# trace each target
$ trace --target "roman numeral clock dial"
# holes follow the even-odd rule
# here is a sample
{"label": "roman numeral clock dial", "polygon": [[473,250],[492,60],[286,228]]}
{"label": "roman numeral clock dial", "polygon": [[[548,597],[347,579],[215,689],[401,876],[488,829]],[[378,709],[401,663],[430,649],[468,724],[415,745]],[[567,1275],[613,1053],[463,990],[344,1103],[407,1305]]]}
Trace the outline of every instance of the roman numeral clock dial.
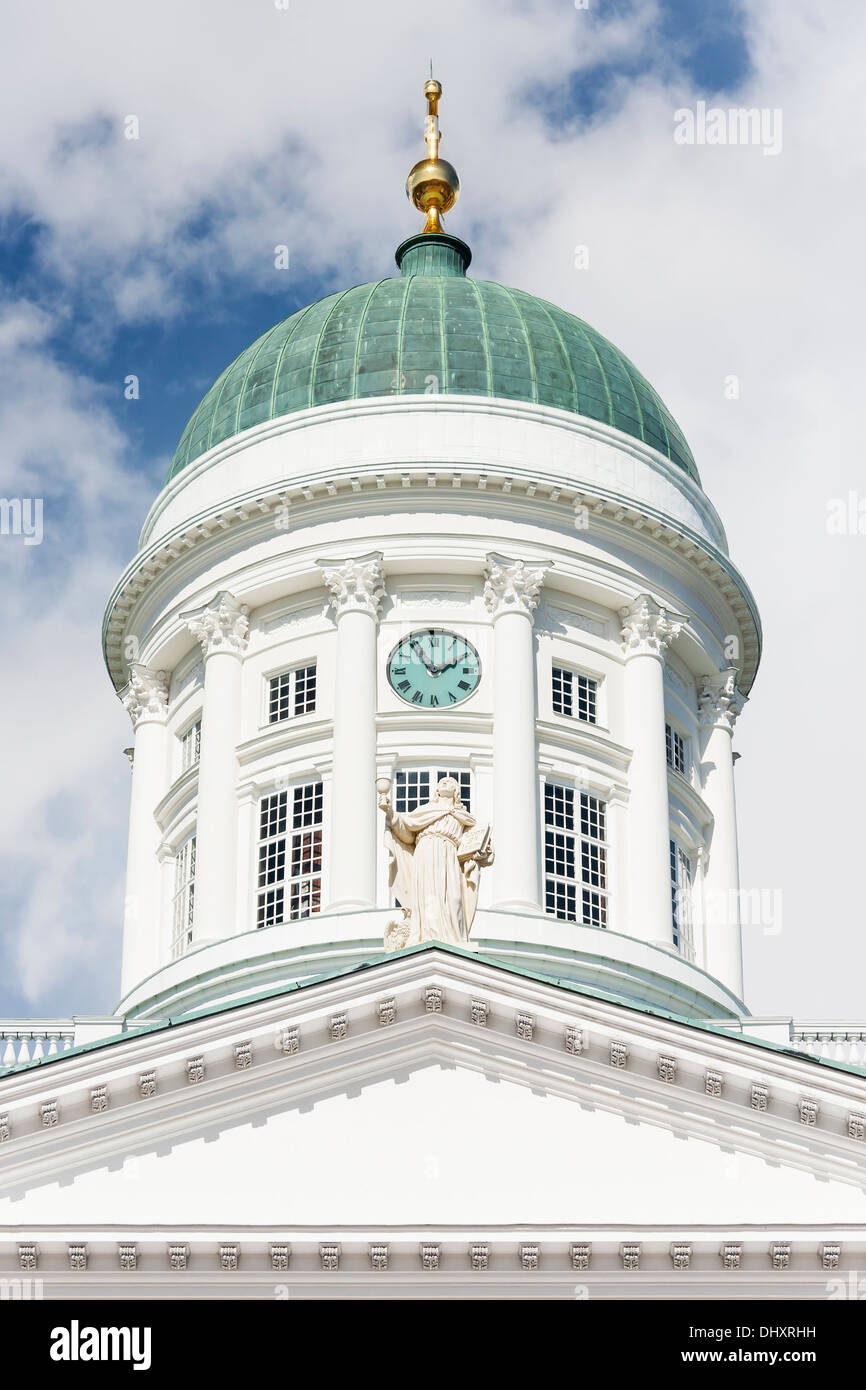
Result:
{"label": "roman numeral clock dial", "polygon": [[480,680],[481,666],[478,652],[465,638],[443,629],[427,628],[412,632],[394,648],[388,660],[387,675],[389,683],[398,696],[408,704],[426,708],[449,708],[466,700],[476,689]]}

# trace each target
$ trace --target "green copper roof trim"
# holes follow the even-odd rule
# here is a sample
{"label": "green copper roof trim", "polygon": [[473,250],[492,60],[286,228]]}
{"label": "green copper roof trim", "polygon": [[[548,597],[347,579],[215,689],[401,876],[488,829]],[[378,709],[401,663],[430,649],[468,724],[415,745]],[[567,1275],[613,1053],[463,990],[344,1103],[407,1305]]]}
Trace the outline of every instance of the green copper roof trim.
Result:
{"label": "green copper roof trim", "polygon": [[[503,962],[497,957],[442,942],[431,941],[403,949],[400,958],[435,950],[485,964],[504,973],[562,989],[571,994],[617,1004],[639,1014],[666,1019],[691,1028],[788,1056],[795,1060],[866,1078],[866,1068],[804,1053],[790,1046],[755,1037],[705,1020],[695,1019],[660,1008],[647,1005],[613,992]],[[109,1046],[135,1040],[143,1036],[228,1013],[255,1003],[263,1002],[394,963],[395,955],[383,952],[358,965],[349,966],[252,994],[221,1004],[149,1023],[124,1025],[118,1034],[81,1045],[10,1068],[0,1068],[0,1081],[35,1068],[58,1064],[68,1059]]]}
{"label": "green copper roof trim", "polygon": [[395,260],[403,276],[421,275],[429,277],[464,276],[472,260],[471,248],[460,239],[448,234],[418,233],[404,240],[395,251]]}
{"label": "green copper roof trim", "polygon": [[447,246],[430,244],[450,239],[415,237],[402,261],[405,273],[410,256],[424,261],[423,271],[358,285],[308,305],[273,327],[236,358],[209,389],[185,427],[168,475],[169,480],[213,447],[253,427],[299,411],[343,401],[430,393],[430,377],[438,379],[438,393],[523,401],[563,410],[612,426],[654,448],[699,483],[698,469],[681,431],[654,389],[622,353],[581,319],[535,296],[488,281],[468,279],[461,270],[430,272],[426,262],[451,252]]}

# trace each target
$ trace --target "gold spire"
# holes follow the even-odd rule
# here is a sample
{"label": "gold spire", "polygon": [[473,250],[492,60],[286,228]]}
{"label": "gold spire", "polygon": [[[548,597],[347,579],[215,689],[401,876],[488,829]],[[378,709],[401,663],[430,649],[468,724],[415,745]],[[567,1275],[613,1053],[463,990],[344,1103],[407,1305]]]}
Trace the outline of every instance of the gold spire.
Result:
{"label": "gold spire", "polygon": [[407,178],[406,187],[407,196],[417,209],[426,214],[425,233],[438,233],[443,231],[441,216],[454,206],[459,195],[460,183],[456,170],[449,162],[439,157],[440,135],[438,117],[438,107],[442,92],[442,85],[432,77],[432,62],[430,78],[423,89],[427,102],[427,115],[425,125],[425,140],[427,147],[427,157],[414,165]]}

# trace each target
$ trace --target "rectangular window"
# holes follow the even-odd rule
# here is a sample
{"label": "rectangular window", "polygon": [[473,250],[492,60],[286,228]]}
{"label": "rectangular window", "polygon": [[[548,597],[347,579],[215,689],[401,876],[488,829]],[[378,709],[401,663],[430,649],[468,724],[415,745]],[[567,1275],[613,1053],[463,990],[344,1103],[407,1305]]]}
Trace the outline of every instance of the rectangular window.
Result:
{"label": "rectangular window", "polygon": [[694,961],[694,953],[692,923],[692,867],[689,859],[675,841],[670,840],[670,861],[673,944],[683,957],[690,961]]}
{"label": "rectangular window", "polygon": [[588,676],[554,665],[552,669],[552,702],[553,712],[571,717],[593,724],[597,723],[597,700],[598,682]]}
{"label": "rectangular window", "polygon": [[321,903],[323,795],[321,782],[312,782],[277,792],[263,798],[260,804],[260,825],[258,875],[257,927],[266,927],[304,918],[320,911]]}
{"label": "rectangular window", "polygon": [[683,736],[669,724],[665,724],[666,753],[667,764],[675,771],[686,777],[688,765],[687,744]]}
{"label": "rectangular window", "polygon": [[171,955],[173,959],[182,956],[192,943],[193,927],[196,849],[196,837],[192,834],[175,854],[175,880],[172,916],[172,932]]}
{"label": "rectangular window", "polygon": [[182,773],[199,762],[202,722],[200,718],[187,728],[181,738]]}
{"label": "rectangular window", "polygon": [[545,910],[559,919],[600,927],[607,926],[607,895],[605,829],[605,803],[583,791],[578,796],[572,788],[546,781],[544,791],[545,858]]}
{"label": "rectangular window", "polygon": [[314,712],[316,708],[316,663],[288,670],[270,678],[268,685],[268,722],[272,724],[300,715]]}
{"label": "rectangular window", "polygon": [[471,773],[467,770],[454,770],[431,768],[398,770],[395,775],[394,798],[394,808],[397,813],[411,812],[430,799],[439,780],[448,777],[454,778],[458,783],[460,798],[467,811],[471,811]]}

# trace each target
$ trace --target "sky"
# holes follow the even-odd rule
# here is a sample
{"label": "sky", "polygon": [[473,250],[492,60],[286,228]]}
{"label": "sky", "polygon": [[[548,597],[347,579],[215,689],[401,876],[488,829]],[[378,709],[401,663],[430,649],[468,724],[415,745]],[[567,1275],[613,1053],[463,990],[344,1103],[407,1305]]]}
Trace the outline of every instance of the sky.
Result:
{"label": "sky", "polygon": [[[392,273],[394,246],[418,225],[402,191],[407,170],[419,155],[428,60],[443,83],[442,153],[459,167],[463,191],[448,227],[473,245],[473,274],[525,288],[585,318],[627,353],[659,391],[683,428],[765,623],[765,659],[736,735],[742,886],[782,905],[768,921],[745,927],[746,998],[754,1014],[866,1021],[863,849],[866,521],[862,418],[865,179],[862,80],[866,11],[860,0],[577,0],[440,0],[434,9],[386,0],[148,0],[122,0],[5,5],[0,50],[0,497],[43,499],[42,544],[0,533],[0,1016],[108,1013],[117,1001],[131,728],[101,663],[100,624],[106,598],[129,557],[187,418],[220,370],[267,327],[323,293]],[[765,116],[764,138],[707,143],[674,137],[703,109],[755,108]],[[289,247],[288,268],[276,268],[275,246]]]}

